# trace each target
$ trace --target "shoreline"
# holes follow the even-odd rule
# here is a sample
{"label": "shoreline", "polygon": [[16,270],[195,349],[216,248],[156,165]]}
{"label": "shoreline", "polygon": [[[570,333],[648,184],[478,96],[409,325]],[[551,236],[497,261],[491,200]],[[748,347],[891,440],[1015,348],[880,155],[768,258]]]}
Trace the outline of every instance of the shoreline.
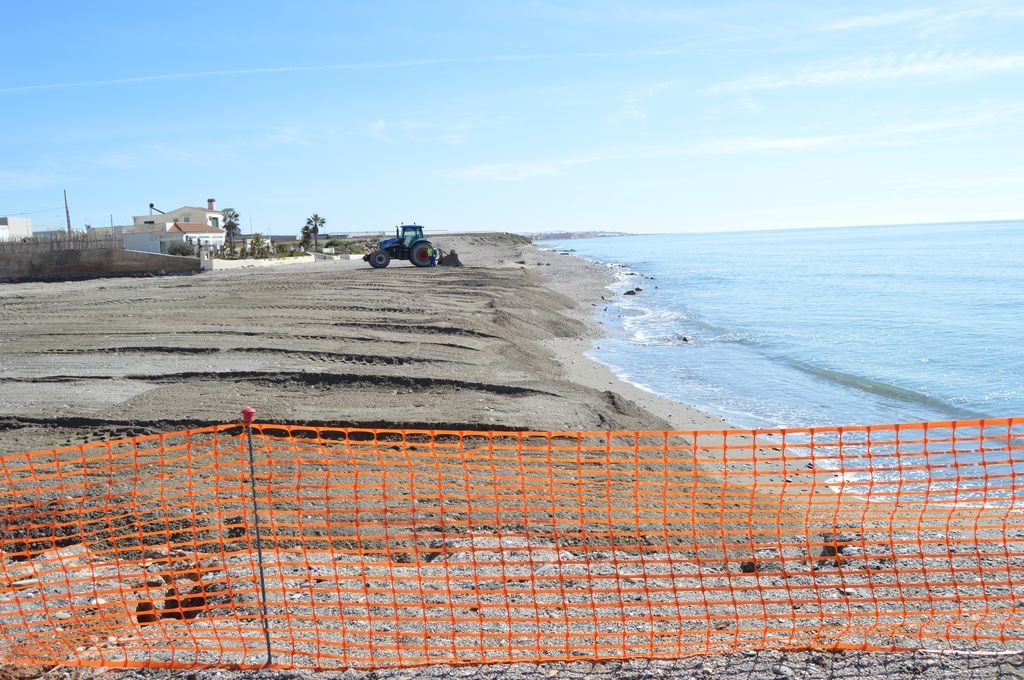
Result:
{"label": "shoreline", "polygon": [[[732,425],[725,419],[703,411],[694,406],[677,401],[640,387],[618,376],[611,367],[587,355],[596,341],[607,335],[608,331],[597,318],[596,307],[601,303],[614,303],[613,296],[619,295],[609,287],[616,282],[614,273],[606,266],[575,254],[561,255],[556,251],[533,245],[533,253],[548,262],[558,262],[560,266],[571,262],[569,271],[585,280],[591,278],[591,286],[572,286],[565,292],[577,302],[579,319],[589,327],[586,337],[575,339],[556,339],[545,342],[544,346],[553,353],[563,372],[566,379],[591,389],[611,391],[633,402],[656,417],[667,422],[672,430],[707,429],[733,429]],[[556,277],[550,284],[557,290],[559,283]]]}

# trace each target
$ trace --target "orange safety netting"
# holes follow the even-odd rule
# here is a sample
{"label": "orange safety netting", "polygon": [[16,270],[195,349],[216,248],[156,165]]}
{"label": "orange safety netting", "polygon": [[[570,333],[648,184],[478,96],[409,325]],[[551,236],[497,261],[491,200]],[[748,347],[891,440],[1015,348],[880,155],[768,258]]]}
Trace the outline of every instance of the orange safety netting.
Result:
{"label": "orange safety netting", "polygon": [[92,666],[326,668],[641,657],[660,658],[771,647],[994,650],[1024,649],[1024,420],[999,419],[890,426],[746,431],[562,433],[377,430],[254,425],[251,460],[244,427],[231,425],[0,457],[0,659],[4,661]]}

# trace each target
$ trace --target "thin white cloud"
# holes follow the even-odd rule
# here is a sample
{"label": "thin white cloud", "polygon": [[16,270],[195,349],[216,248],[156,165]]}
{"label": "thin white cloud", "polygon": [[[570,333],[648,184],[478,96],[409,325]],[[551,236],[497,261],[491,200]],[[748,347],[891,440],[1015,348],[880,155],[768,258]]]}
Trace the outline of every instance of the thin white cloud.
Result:
{"label": "thin white cloud", "polygon": [[675,49],[657,50],[609,51],[496,55],[464,58],[433,58],[323,65],[268,67],[244,69],[231,69],[163,74],[85,81],[49,83],[0,87],[0,94],[104,86],[138,84],[165,81],[221,77],[343,71],[385,70],[447,65],[517,62],[570,61],[600,59],[625,59],[661,57],[678,54],[683,50]]}
{"label": "thin white cloud", "polygon": [[1018,171],[1005,174],[969,177],[955,178],[939,181],[938,184],[945,187],[962,189],[971,188],[986,188],[1000,186],[1019,186],[1024,185],[1024,171]]}
{"label": "thin white cloud", "polygon": [[779,89],[791,87],[822,86],[894,79],[917,76],[972,76],[992,73],[1024,70],[1024,53],[934,52],[916,52],[907,54],[862,57],[810,68],[789,76],[763,76],[739,80],[712,87],[710,93],[733,93]]}
{"label": "thin white cloud", "polygon": [[388,143],[404,141],[433,142],[448,145],[462,144],[467,140],[467,132],[473,127],[467,121],[408,119],[391,121],[382,119],[378,119],[364,126],[364,133],[368,136]]}
{"label": "thin white cloud", "polygon": [[285,126],[267,135],[265,141],[271,144],[276,144],[306,146],[310,146],[312,142],[303,132],[301,128],[297,126]]}
{"label": "thin white cloud", "polygon": [[910,10],[899,12],[887,12],[870,15],[863,15],[850,17],[825,25],[821,30],[828,31],[840,31],[882,27],[913,22],[933,16],[933,12],[926,10]]}
{"label": "thin white cloud", "polygon": [[621,105],[611,118],[614,123],[621,120],[642,120],[648,118],[648,108],[651,100],[661,94],[671,90],[678,85],[678,81],[670,80],[651,84],[634,92],[624,95],[621,99]]}
{"label": "thin white cloud", "polygon": [[386,121],[382,120],[376,120],[366,126],[365,131],[368,136],[384,141],[392,141],[391,137],[388,133],[388,125]]}
{"label": "thin white cloud", "polygon": [[696,145],[690,149],[689,155],[716,155],[770,151],[810,149],[833,147],[849,141],[856,136],[850,135],[825,135],[817,136],[766,138],[738,138],[714,140]]}
{"label": "thin white cloud", "polygon": [[856,145],[882,144],[905,142],[912,136],[948,130],[980,127],[1024,114],[1024,106],[988,110],[973,114],[913,123],[889,125],[861,132],[806,136],[721,138],[679,147],[644,146],[557,159],[516,163],[492,163],[478,165],[455,171],[449,176],[459,179],[503,181],[519,181],[561,175],[566,170],[572,167],[610,161],[630,161],[660,158],[711,156],[756,153],[846,148]]}
{"label": "thin white cloud", "polygon": [[1024,12],[1012,4],[976,0],[968,5],[962,5],[955,9],[922,8],[863,15],[855,15],[826,24],[818,29],[822,31],[854,31],[864,29],[877,29],[895,26],[905,26],[920,36],[929,36],[963,30],[966,24],[977,21],[992,21],[1015,20],[1024,17]]}

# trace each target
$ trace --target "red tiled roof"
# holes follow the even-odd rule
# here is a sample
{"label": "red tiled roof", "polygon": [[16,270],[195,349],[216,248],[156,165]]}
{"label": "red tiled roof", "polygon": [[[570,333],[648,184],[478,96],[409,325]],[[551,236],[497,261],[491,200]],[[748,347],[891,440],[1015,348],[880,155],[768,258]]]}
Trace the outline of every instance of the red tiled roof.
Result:
{"label": "red tiled roof", "polygon": [[185,233],[193,233],[225,234],[224,230],[219,228],[200,223],[182,222],[175,222],[171,230],[176,230]]}

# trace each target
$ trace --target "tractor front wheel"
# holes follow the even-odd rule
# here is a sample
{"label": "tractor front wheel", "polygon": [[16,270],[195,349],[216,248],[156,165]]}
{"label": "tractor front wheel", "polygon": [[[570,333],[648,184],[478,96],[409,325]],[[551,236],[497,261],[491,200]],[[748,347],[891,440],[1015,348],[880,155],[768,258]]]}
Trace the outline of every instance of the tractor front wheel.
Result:
{"label": "tractor front wheel", "polygon": [[409,259],[416,267],[428,267],[431,263],[431,255],[432,245],[426,242],[421,242],[413,245],[409,253]]}
{"label": "tractor front wheel", "polygon": [[386,251],[378,250],[370,254],[368,260],[372,268],[386,268],[390,262],[390,256]]}

